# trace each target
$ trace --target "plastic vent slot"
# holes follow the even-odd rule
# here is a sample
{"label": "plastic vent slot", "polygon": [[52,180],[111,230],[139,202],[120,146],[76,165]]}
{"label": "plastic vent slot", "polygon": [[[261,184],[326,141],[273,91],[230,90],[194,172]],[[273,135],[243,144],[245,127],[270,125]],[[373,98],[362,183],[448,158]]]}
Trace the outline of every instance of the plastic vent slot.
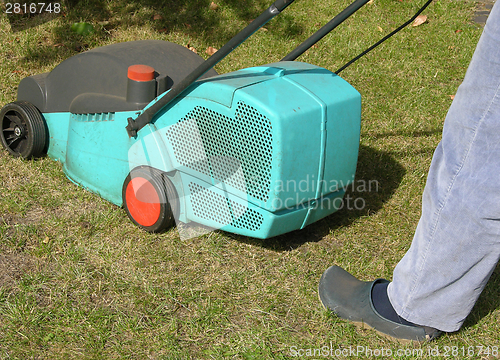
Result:
{"label": "plastic vent slot", "polygon": [[[231,225],[237,228],[253,231],[259,230],[264,220],[263,216],[256,211],[233,201],[227,199],[223,196],[212,191],[198,184],[192,182],[188,184],[191,194],[191,203],[194,214],[200,218],[211,221],[221,225]],[[229,208],[228,204],[230,202],[232,211]]]}
{"label": "plastic vent slot", "polygon": [[[271,165],[273,153],[272,143],[273,139],[272,128],[270,120],[254,108],[242,102],[238,102],[235,115],[233,119],[204,107],[197,106],[176,124],[170,127],[166,134],[173,147],[175,157],[180,164],[206,175],[235,188],[246,192],[248,195],[264,202],[268,201],[271,184]],[[237,170],[241,167],[244,179],[239,178]]]}
{"label": "plastic vent slot", "polygon": [[114,111],[110,113],[99,113],[77,114],[71,114],[71,118],[74,120],[84,122],[91,122],[110,121],[114,121],[115,115]]}

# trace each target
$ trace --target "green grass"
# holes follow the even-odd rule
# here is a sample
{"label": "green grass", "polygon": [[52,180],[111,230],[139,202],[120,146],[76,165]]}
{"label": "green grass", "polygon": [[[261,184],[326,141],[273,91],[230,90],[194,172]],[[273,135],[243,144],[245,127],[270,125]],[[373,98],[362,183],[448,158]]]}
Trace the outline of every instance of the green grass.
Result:
{"label": "green grass", "polygon": [[[0,152],[0,359],[222,359],[293,359],[291,350],[332,346],[333,350],[361,346],[371,349],[424,350],[424,359],[430,348],[489,346],[500,346],[499,296],[500,271],[496,271],[461,331],[445,335],[432,344],[406,345],[384,339],[371,330],[361,330],[324,312],[317,298],[317,283],[322,273],[330,264],[338,264],[364,280],[392,276],[392,270],[409,246],[419,217],[421,197],[434,148],[439,142],[442,125],[453,95],[462,79],[482,29],[471,21],[475,3],[470,1],[437,0],[424,12],[430,20],[421,26],[407,28],[343,72],[342,76],[362,93],[363,102],[361,145],[357,179],[378,181],[378,189],[351,191],[350,196],[364,199],[366,206],[360,210],[344,209],[303,230],[268,240],[258,240],[216,231],[197,238],[181,241],[175,229],[163,234],[148,234],[136,228],[119,208],[74,185],[64,176],[60,164],[47,158],[25,161],[9,157],[5,151]],[[64,6],[64,15],[54,16],[41,15],[9,24],[14,19],[0,15],[0,105],[15,100],[17,83],[24,77],[52,70],[58,63],[80,51],[117,42],[140,39],[163,39],[195,47],[204,58],[207,46],[220,47],[271,3],[263,0],[218,0],[219,10],[209,11],[210,0],[167,0],[93,1]],[[346,1],[299,0],[259,31],[215,68],[220,73],[279,60],[347,5]],[[421,6],[419,1],[374,0],[298,59],[334,70],[410,17]],[[92,22],[97,32],[84,37],[70,31],[69,26],[78,21]]]}

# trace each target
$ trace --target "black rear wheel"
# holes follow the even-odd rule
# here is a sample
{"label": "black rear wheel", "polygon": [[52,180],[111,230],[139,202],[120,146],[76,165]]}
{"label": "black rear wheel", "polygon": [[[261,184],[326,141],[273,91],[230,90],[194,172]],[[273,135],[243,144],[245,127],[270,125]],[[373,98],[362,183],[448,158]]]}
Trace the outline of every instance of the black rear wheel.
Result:
{"label": "black rear wheel", "polygon": [[43,155],[46,143],[47,137],[45,125],[43,118],[39,110],[35,106],[28,102],[24,101],[17,101],[6,105],[0,110],[0,123],[1,127],[0,140],[3,146],[9,153],[15,157],[21,157],[27,159]]}

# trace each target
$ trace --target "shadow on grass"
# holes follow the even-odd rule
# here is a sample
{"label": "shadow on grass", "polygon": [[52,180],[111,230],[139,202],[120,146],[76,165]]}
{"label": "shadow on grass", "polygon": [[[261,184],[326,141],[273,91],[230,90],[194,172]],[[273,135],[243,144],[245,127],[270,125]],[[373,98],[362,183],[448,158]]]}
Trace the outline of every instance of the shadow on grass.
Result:
{"label": "shadow on grass", "polygon": [[[111,2],[104,0],[85,0],[77,1],[67,0],[65,14],[59,14],[62,24],[52,29],[52,39],[43,43],[37,44],[30,51],[25,61],[47,65],[60,60],[61,56],[68,57],[82,51],[99,46],[111,37],[111,32],[115,29],[126,29],[135,26],[139,27],[149,23],[159,33],[181,32],[188,36],[209,43],[218,49],[222,46],[272,4],[272,0],[219,0],[215,2],[221,7],[217,10],[210,10],[211,0],[164,0],[160,1],[146,0],[115,1]],[[295,23],[292,16],[285,14],[281,14],[273,21],[266,25],[271,37],[293,37],[302,33],[304,29]],[[24,29],[37,26],[45,22],[43,13],[41,16],[19,18],[13,28]],[[94,33],[84,36],[72,32],[70,28],[73,23],[82,21],[92,23],[95,29]],[[231,15],[227,15],[221,8],[230,10]]]}
{"label": "shadow on grass", "polygon": [[6,9],[4,10],[12,31],[14,33],[23,31],[27,29],[35,27],[52,20],[58,17],[60,15],[52,12],[48,13],[42,13],[38,12],[41,7],[39,6],[33,14],[28,13],[24,14],[18,14],[14,13],[12,8]]}
{"label": "shadow on grass", "polygon": [[[391,198],[401,182],[405,173],[405,168],[396,161],[392,155],[382,151],[378,151],[361,144],[356,174],[355,187],[350,186],[344,198],[344,208],[321,220],[302,229],[266,240],[247,238],[225,233],[228,236],[243,242],[278,251],[288,251],[299,247],[306,242],[317,242],[321,240],[332,231],[338,228],[347,226],[360,217],[369,216],[382,208],[383,204]],[[371,189],[365,184],[372,184]],[[363,183],[367,186],[359,186]],[[357,202],[355,199],[363,199]]]}

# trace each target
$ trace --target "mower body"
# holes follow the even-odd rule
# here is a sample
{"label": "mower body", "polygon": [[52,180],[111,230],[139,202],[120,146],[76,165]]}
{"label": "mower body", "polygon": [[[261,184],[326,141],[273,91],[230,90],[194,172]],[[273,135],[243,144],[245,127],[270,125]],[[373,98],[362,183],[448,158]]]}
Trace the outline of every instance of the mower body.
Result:
{"label": "mower body", "polygon": [[[235,233],[258,238],[267,238],[302,228],[334,212],[341,206],[346,187],[354,180],[359,144],[361,109],[361,97],[355,89],[340,77],[323,68],[300,62],[282,62],[244,69],[222,75],[211,72],[196,82],[181,96],[156,115],[152,122],[130,137],[125,129],[128,119],[136,117],[168,92],[168,88],[204,60],[183,47],[162,41],[139,41],[108,46],[77,55],[63,62],[50,73],[25,78],[19,85],[18,99],[34,104],[42,113],[48,132],[47,152],[50,157],[63,163],[63,169],[69,179],[119,206],[123,204],[123,184],[128,174],[136,167],[147,166],[160,170],[174,185],[180,204],[179,221],[186,223],[193,222]],[[127,68],[135,63],[154,67],[156,93],[149,103],[135,102],[129,96],[142,96],[128,92]]]}

